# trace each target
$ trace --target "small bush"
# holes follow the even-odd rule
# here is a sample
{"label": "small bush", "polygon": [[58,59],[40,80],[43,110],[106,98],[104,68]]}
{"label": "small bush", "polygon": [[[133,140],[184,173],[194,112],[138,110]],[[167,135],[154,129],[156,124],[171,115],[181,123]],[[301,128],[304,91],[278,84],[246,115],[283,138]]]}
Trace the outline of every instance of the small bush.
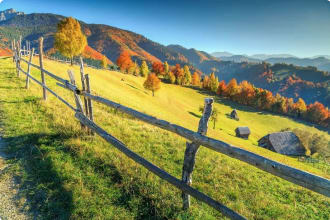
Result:
{"label": "small bush", "polygon": [[302,144],[306,149],[310,156],[321,158],[325,159],[328,162],[330,162],[330,142],[325,135],[321,135],[316,133],[313,133],[307,130],[299,129],[294,129],[293,132],[297,135],[300,140]]}

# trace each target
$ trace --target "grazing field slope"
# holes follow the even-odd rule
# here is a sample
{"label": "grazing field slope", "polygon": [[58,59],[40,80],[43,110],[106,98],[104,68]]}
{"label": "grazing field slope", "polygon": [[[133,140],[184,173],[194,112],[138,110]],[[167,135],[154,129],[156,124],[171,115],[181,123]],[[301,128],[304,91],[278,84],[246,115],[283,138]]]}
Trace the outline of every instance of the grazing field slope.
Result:
{"label": "grazing field slope", "polygon": [[[193,199],[190,212],[181,211],[181,192],[127,158],[113,147],[97,136],[90,136],[80,129],[79,123],[74,119],[73,112],[49,94],[47,103],[42,100],[42,89],[32,82],[28,91],[24,89],[25,77],[17,78],[12,58],[0,58],[0,119],[3,130],[3,139],[8,145],[8,152],[16,156],[10,161],[13,165],[11,169],[19,178],[22,190],[18,196],[28,198],[27,202],[39,217],[50,219],[83,219],[220,219],[222,215],[206,205]],[[250,219],[330,219],[329,199],[264,172],[244,163],[201,147],[197,155],[196,166],[193,176],[193,186]],[[151,93],[143,88],[144,79],[120,73],[86,68],[85,72],[90,74],[92,92],[124,105],[196,131],[200,115],[198,109],[207,95],[198,90],[163,83],[160,90],[152,97]],[[330,166],[323,163],[309,163],[274,153],[256,146],[258,139],[267,134],[286,128],[300,128],[322,134],[329,138],[328,134],[309,125],[289,118],[255,110],[237,105],[225,100],[216,99],[215,107],[221,112],[215,130],[210,122],[208,135],[291,166],[322,176],[330,178]],[[180,179],[186,140],[178,136],[154,127],[95,103],[95,121],[137,153]],[[79,67],[62,64],[53,61],[45,60],[45,69],[67,79],[67,69],[73,69],[79,80]],[[46,77],[47,85],[73,104],[73,94],[59,87],[54,81]],[[238,126],[249,126],[252,132],[249,140],[236,139],[234,129]],[[235,121],[225,116],[234,108],[238,109],[240,121]],[[32,75],[40,80],[40,72],[32,68]],[[32,62],[39,63],[36,57]]]}

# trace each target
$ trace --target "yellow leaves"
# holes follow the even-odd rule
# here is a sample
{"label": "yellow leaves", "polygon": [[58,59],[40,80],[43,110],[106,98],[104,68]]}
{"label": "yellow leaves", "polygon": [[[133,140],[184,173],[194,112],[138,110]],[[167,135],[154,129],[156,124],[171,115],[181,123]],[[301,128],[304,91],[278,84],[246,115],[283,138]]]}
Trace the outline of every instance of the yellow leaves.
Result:
{"label": "yellow leaves", "polygon": [[67,57],[72,58],[75,56],[80,55],[83,51],[86,45],[87,45],[87,41],[86,36],[82,33],[80,25],[78,21],[71,17],[63,19],[60,23],[59,23],[57,28],[57,32],[55,35],[55,48],[59,50],[63,55]]}

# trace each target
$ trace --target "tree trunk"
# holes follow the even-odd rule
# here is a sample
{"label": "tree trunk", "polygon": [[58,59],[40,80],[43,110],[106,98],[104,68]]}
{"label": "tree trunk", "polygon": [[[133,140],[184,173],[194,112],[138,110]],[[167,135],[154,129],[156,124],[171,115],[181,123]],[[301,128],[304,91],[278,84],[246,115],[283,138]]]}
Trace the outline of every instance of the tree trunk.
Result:
{"label": "tree trunk", "polygon": [[214,124],[213,129],[215,129],[216,121],[217,120],[214,120]]}
{"label": "tree trunk", "polygon": [[73,58],[72,56],[70,62],[71,60],[71,66],[73,66]]}
{"label": "tree trunk", "polygon": [[154,90],[152,90],[152,95],[154,98]]}

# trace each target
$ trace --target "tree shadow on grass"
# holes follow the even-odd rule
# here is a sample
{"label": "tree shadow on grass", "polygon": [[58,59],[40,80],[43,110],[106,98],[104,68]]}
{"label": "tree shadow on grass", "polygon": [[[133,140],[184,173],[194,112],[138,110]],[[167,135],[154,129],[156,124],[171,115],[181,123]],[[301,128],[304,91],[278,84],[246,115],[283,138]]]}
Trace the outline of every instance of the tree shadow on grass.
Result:
{"label": "tree shadow on grass", "polygon": [[51,135],[43,133],[31,133],[25,135],[6,138],[2,139],[6,145],[5,151],[9,154],[9,159],[12,162],[21,164],[20,168],[24,168],[24,171],[17,170],[18,174],[15,179],[19,185],[19,191],[15,198],[27,198],[25,207],[29,207],[29,211],[33,216],[34,219],[38,218],[45,219],[69,219],[70,217],[73,206],[72,201],[72,192],[65,189],[63,185],[63,178],[57,172],[52,160],[48,155],[50,151],[41,146],[50,146],[55,142],[69,138],[60,134]]}
{"label": "tree shadow on grass", "polygon": [[[62,160],[49,155],[56,152],[62,155],[70,155],[75,161],[73,165],[84,173],[87,165],[92,172],[105,178],[107,183],[106,187],[118,190],[119,194],[111,198],[114,205],[129,210],[136,214],[135,219],[164,219],[161,209],[155,206],[155,201],[148,195],[144,193],[145,189],[143,181],[136,180],[126,184],[123,183],[123,176],[128,174],[120,172],[113,160],[105,161],[94,155],[88,154],[82,155],[63,142],[66,140],[72,138],[72,135],[66,135],[62,133],[51,134],[43,133],[30,133],[24,135],[5,138],[3,139],[7,146],[6,150],[12,162],[21,164],[20,168],[24,168],[23,172],[18,171],[19,174],[15,177],[19,185],[18,199],[26,197],[27,199],[25,207],[29,207],[29,212],[33,215],[35,219],[70,219],[75,209],[75,204],[73,204],[73,192],[64,187],[66,180],[64,176],[58,172],[59,167],[54,164],[54,159]],[[172,215],[180,211],[179,208],[172,208]],[[87,137],[81,136],[81,140]],[[135,203],[137,197],[139,202]],[[135,213],[136,208],[139,213]],[[134,202],[133,208],[132,201]]]}

